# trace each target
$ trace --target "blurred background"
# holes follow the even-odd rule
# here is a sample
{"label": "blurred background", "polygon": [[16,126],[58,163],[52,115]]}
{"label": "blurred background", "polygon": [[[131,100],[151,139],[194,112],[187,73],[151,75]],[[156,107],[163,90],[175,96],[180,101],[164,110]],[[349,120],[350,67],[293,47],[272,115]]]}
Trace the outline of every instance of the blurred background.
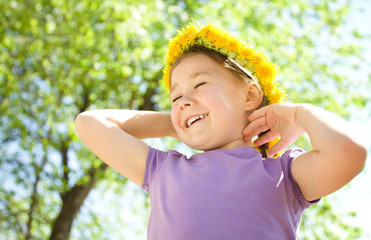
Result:
{"label": "blurred background", "polygon": [[[142,109],[169,112],[170,104],[164,85],[161,80],[168,40],[175,35],[177,29],[193,22],[217,24],[262,50],[279,66],[279,81],[287,93],[290,102],[308,102],[322,107],[347,119],[367,142],[371,133],[371,56],[371,2],[366,0],[240,0],[184,0],[180,1],[132,0],[7,0],[0,3],[0,239],[146,239],[147,221],[150,209],[148,196],[137,186],[131,183],[97,159],[77,138],[74,128],[74,118],[79,112],[101,108]],[[371,225],[368,219],[371,214],[371,170],[368,163],[364,171],[340,191],[325,198],[305,212],[298,235],[298,239],[371,239]],[[192,154],[192,150],[171,139],[155,139],[145,141],[162,150],[175,148],[186,154]],[[302,137],[295,145],[310,150],[308,138]]]}

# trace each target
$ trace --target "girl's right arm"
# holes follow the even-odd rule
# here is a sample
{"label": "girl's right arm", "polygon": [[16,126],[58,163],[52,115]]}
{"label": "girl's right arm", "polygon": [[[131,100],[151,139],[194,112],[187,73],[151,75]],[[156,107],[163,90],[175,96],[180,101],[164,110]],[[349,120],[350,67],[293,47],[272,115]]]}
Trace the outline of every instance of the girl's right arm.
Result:
{"label": "girl's right arm", "polygon": [[75,124],[76,131],[81,140],[87,145],[89,149],[93,152],[103,161],[130,180],[139,185],[142,185],[144,174],[147,156],[150,147],[138,139],[170,136],[176,138],[178,138],[171,122],[170,113],[163,113],[147,111],[123,110],[106,110],[94,110],[81,113],[76,117]]}
{"label": "girl's right arm", "polygon": [[308,104],[284,104],[274,104],[261,108],[253,113],[248,118],[251,122],[244,132],[246,139],[250,139],[261,132],[266,132],[253,143],[258,146],[274,139],[279,136],[281,139],[268,151],[272,155],[282,150],[297,140],[305,131],[308,135],[313,149],[299,156],[293,161],[291,169],[292,175],[300,189],[303,195],[309,202],[325,196],[341,188],[361,172],[364,167],[367,156],[368,148],[364,142],[352,131],[350,126],[345,120],[334,114],[318,107]]}

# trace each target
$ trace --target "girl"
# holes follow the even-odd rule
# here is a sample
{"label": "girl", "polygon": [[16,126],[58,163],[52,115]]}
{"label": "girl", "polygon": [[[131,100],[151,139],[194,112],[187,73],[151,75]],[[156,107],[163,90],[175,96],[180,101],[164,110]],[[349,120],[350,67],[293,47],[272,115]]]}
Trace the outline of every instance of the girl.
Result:
{"label": "girl", "polygon": [[[148,226],[148,239],[295,239],[303,210],[320,199],[345,185],[363,169],[367,153],[366,147],[350,132],[347,123],[337,116],[317,107],[307,104],[283,104],[283,93],[278,89],[275,80],[275,67],[264,55],[253,50],[248,44],[212,25],[201,26],[189,25],[170,41],[164,77],[165,83],[169,90],[172,103],[171,113],[123,110],[95,110],[79,114],[76,119],[76,130],[83,142],[102,160],[149,193],[151,201],[151,213]],[[205,151],[188,158],[173,150],[165,152],[150,147],[138,139],[167,136],[177,138],[192,148]],[[305,132],[309,135],[313,150],[308,152],[298,149],[289,149],[279,156],[280,152],[293,143]]]}

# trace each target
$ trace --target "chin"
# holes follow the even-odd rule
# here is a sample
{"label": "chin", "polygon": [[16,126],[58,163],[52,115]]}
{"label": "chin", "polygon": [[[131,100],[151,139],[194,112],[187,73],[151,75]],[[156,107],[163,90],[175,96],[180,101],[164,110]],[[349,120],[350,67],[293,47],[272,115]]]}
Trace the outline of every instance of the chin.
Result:
{"label": "chin", "polygon": [[184,144],[193,149],[198,150],[205,151],[207,148],[207,146],[203,143],[199,141],[197,142],[183,141],[181,140]]}
{"label": "chin", "polygon": [[222,146],[219,146],[215,144],[200,143],[196,143],[194,142],[192,143],[184,143],[188,146],[193,149],[203,151],[208,151],[217,149],[221,147]]}
{"label": "chin", "polygon": [[208,149],[201,145],[202,146],[191,144],[186,144],[187,146],[195,150],[203,151],[207,151]]}

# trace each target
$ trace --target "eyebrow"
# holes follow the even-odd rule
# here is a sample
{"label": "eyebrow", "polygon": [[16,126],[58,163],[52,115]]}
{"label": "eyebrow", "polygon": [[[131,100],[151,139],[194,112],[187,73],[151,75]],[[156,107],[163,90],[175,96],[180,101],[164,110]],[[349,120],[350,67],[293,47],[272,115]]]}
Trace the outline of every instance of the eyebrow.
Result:
{"label": "eyebrow", "polygon": [[[190,77],[191,78],[193,79],[199,76],[200,75],[206,74],[207,75],[211,75],[209,72],[205,71],[199,71],[201,72],[196,72],[191,74]],[[175,90],[178,85],[176,82],[175,84],[171,86],[170,90],[170,94],[173,90]]]}

